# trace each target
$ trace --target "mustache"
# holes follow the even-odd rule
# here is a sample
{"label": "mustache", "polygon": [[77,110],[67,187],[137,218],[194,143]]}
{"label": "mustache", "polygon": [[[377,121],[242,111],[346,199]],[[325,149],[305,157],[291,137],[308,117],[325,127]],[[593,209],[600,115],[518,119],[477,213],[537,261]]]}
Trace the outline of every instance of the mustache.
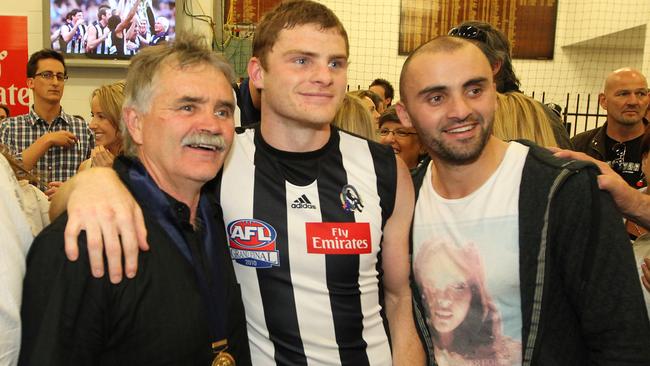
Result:
{"label": "mustache", "polygon": [[472,113],[462,118],[450,118],[445,122],[447,123],[443,126],[445,130],[446,129],[452,128],[460,124],[467,123],[479,123],[479,124],[483,123],[484,119],[483,117],[477,114],[473,113]]}
{"label": "mustache", "polygon": [[199,132],[188,135],[183,138],[181,142],[182,146],[189,146],[202,148],[219,151],[224,151],[228,147],[226,142],[222,135],[218,134],[214,134],[203,132]]}

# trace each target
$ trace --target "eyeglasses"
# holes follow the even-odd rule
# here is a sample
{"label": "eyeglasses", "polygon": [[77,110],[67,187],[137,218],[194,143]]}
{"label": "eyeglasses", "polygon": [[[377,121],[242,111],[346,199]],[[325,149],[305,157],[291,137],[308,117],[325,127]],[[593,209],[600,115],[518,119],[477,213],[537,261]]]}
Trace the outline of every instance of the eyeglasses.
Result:
{"label": "eyeglasses", "polygon": [[408,132],[400,129],[394,130],[392,130],[387,128],[383,128],[376,131],[378,132],[380,136],[387,136],[391,133],[397,137],[404,138],[410,135],[417,135],[417,133],[415,132]]}
{"label": "eyeglasses", "polygon": [[476,27],[472,26],[461,26],[459,27],[455,27],[451,29],[448,33],[448,35],[468,39],[477,40],[483,42],[487,42],[487,35],[485,31]]}
{"label": "eyeglasses", "polygon": [[611,161],[610,165],[612,169],[619,173],[624,171],[625,163],[624,159],[626,152],[626,144],[619,142],[612,147],[612,151],[617,156]]}
{"label": "eyeglasses", "polygon": [[57,80],[65,82],[68,78],[68,76],[62,73],[56,73],[56,74],[50,71],[45,71],[43,72],[37,73],[33,76],[39,76],[46,80],[51,80],[56,77]]}

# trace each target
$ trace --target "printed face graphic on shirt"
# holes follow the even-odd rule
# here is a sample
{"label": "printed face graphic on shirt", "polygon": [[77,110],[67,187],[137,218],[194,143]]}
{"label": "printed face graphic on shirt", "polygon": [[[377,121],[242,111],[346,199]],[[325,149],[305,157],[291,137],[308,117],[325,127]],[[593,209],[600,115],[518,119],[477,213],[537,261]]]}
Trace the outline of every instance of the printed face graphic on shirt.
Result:
{"label": "printed face graphic on shirt", "polygon": [[430,257],[419,263],[432,269],[422,274],[421,280],[422,286],[422,291],[426,305],[429,310],[430,325],[440,333],[450,333],[460,325],[466,317],[470,308],[471,292],[467,276],[462,272],[460,267],[449,257],[445,256],[440,256],[433,266],[431,262],[434,258]]}
{"label": "printed face graphic on shirt", "polygon": [[455,243],[451,240],[439,240],[435,239],[422,245],[415,257],[414,266],[415,277],[420,289],[421,300],[434,347],[435,355],[440,364],[451,365],[493,364],[514,365],[520,364],[521,343],[518,339],[505,335],[502,322],[504,314],[499,305],[493,298],[485,277],[485,268],[479,247],[472,243]]}

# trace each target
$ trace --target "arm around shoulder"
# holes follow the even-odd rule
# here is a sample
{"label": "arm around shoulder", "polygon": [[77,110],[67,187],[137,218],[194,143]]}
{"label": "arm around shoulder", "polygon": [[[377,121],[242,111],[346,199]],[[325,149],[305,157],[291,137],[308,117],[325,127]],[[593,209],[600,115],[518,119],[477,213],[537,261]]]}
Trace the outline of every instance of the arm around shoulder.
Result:
{"label": "arm around shoulder", "polygon": [[122,255],[124,255],[124,264],[127,277],[132,278],[137,270],[137,262],[138,250],[148,250],[146,239],[147,234],[141,209],[112,168],[91,168],[76,175],[62,186],[53,198],[49,217],[55,217],[67,209],[69,218],[65,231],[65,250],[69,260],[76,260],[79,256],[78,252],[77,237],[83,229],[86,233],[93,276],[101,277],[104,272],[103,252],[106,252],[112,283],[119,283],[122,278]]}

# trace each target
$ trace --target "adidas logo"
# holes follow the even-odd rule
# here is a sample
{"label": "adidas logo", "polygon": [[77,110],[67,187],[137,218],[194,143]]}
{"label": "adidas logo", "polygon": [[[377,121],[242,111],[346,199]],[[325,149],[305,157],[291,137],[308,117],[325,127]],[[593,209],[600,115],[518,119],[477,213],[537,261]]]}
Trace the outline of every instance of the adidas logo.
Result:
{"label": "adidas logo", "polygon": [[305,194],[304,194],[300,196],[300,197],[293,201],[292,205],[291,203],[291,208],[302,209],[316,209],[316,206],[312,204]]}

